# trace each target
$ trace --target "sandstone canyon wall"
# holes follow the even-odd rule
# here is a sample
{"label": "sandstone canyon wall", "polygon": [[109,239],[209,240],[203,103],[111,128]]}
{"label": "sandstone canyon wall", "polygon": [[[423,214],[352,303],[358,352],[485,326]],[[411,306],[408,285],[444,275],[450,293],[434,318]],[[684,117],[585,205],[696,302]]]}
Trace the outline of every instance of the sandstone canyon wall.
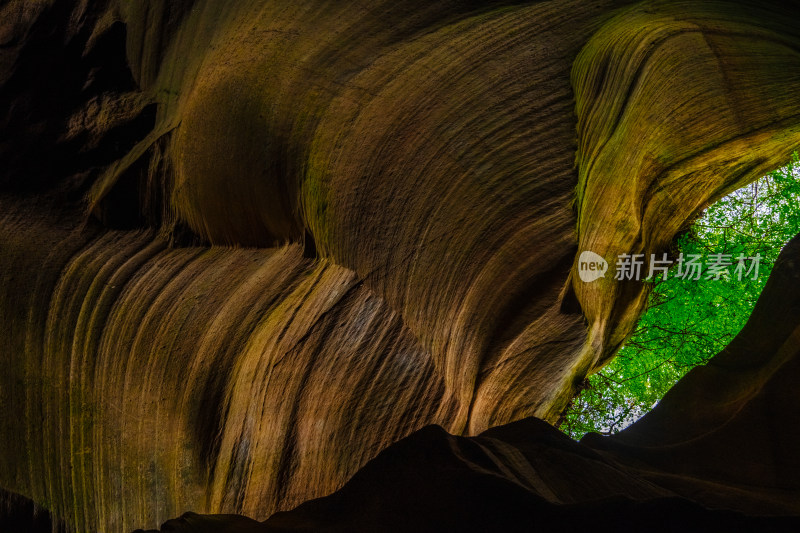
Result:
{"label": "sandstone canyon wall", "polygon": [[[796,245],[746,332],[716,359],[718,363],[689,375],[662,408],[613,440],[589,438],[576,454],[592,454],[591,464],[565,457],[570,446],[531,419],[506,429],[489,429],[531,417],[554,423],[587,374],[607,363],[632,329],[646,302],[646,288],[636,281],[583,283],[576,276],[576,256],[583,249],[611,258],[622,253],[661,253],[685,225],[709,203],[783,163],[800,144],[800,6],[795,2],[46,0],[0,2],[0,486],[5,507],[29,509],[29,501],[74,531],[128,531],[152,527],[188,511],[262,519],[335,491],[381,451],[412,433],[410,449],[434,450],[430,469],[459,457],[456,468],[480,491],[473,462],[517,481],[500,491],[509,507],[505,516],[525,521],[548,505],[587,502],[619,476],[617,494],[691,499],[689,517],[702,515],[707,507],[755,516],[800,514],[795,419],[798,398],[790,377],[797,377]],[[373,530],[392,516],[364,512],[367,522],[347,525],[396,447],[370,465],[335,497],[340,515],[325,510],[325,502],[261,524],[235,517],[189,517],[181,527]],[[549,478],[519,466],[540,455],[539,438],[555,440]],[[476,458],[458,447],[495,446],[492,459]],[[455,516],[446,504],[420,517]]]}

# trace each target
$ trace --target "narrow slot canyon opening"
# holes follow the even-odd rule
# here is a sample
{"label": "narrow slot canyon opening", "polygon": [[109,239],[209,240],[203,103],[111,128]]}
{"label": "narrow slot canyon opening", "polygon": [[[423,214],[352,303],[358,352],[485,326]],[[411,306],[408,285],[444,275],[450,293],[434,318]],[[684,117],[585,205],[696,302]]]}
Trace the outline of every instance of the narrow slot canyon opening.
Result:
{"label": "narrow slot canyon opening", "polygon": [[619,432],[649,412],[675,383],[694,367],[704,364],[726,346],[745,325],[770,274],[773,264],[784,245],[800,231],[800,160],[795,152],[789,164],[724,197],[709,207],[674,243],[673,263],[665,275],[659,272],[645,282],[651,285],[647,310],[641,316],[634,332],[610,363],[584,381],[582,390],[565,410],[559,428],[577,441],[590,431],[608,435]]}

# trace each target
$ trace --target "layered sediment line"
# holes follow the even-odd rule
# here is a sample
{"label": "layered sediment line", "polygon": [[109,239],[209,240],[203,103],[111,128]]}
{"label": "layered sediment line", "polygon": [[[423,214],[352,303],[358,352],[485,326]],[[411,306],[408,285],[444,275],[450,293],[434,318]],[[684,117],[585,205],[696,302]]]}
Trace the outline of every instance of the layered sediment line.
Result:
{"label": "layered sediment line", "polygon": [[152,527],[185,511],[245,514],[258,519],[337,489],[381,449],[429,423],[456,435],[477,435],[495,426],[532,416],[554,423],[585,377],[610,359],[639,316],[647,293],[637,281],[581,283],[575,261],[581,251],[592,250],[613,264],[619,254],[660,253],[703,205],[778,166],[800,144],[797,15],[790,4],[763,2],[644,2],[382,1],[360,4],[319,0],[135,2],[6,1],[0,8],[0,287],[0,337],[6,369],[0,376],[0,486],[46,508],[81,532]]}

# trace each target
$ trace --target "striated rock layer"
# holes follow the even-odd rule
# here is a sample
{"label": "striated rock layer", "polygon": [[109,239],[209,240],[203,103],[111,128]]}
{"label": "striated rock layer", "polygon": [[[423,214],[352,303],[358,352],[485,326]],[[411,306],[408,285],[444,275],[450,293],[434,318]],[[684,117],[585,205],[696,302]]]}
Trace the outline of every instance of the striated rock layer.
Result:
{"label": "striated rock layer", "polygon": [[792,422],[800,404],[795,387],[800,357],[800,235],[785,248],[747,326],[726,349],[708,363],[689,372],[647,416],[612,438],[590,433],[578,444],[538,419],[530,418],[486,431],[475,437],[452,436],[435,426],[428,426],[388,448],[366,465],[335,494],[303,504],[290,512],[278,513],[263,523],[241,517],[187,515],[164,524],[162,531],[195,533],[224,531],[256,533],[410,531],[622,531],[705,532],[710,531],[795,532],[800,526],[800,464],[795,454],[800,432]]}
{"label": "striated rock layer", "polygon": [[[709,202],[780,165],[800,143],[800,60],[796,6],[786,2],[525,2],[478,0],[340,2],[319,0],[9,1],[0,4],[0,314],[4,370],[0,376],[0,487],[17,508],[33,502],[76,531],[124,531],[157,525],[184,512],[243,514],[259,520],[338,489],[380,450],[423,427],[435,423],[454,435],[470,436],[530,416],[554,423],[586,375],[608,361],[634,325],[647,297],[641,284],[604,279],[586,285],[577,278],[576,252],[592,250],[613,263],[618,253],[661,253],[679,230]],[[755,327],[752,337],[786,346],[735,344],[720,359],[753,371],[704,370],[677,402],[615,440],[590,442],[638,480],[715,508],[746,505],[748,514],[796,514],[796,471],[791,455],[779,450],[770,466],[746,466],[771,446],[790,446],[760,410],[737,426],[726,423],[730,405],[750,406],[766,376],[792,374],[789,349],[775,328],[796,328],[791,315],[778,315]],[[567,487],[606,475],[592,467],[553,470]],[[732,438],[752,443],[702,466],[694,460]],[[422,448],[466,440],[424,430]],[[515,435],[551,435],[531,422],[508,430]],[[745,494],[707,498],[721,480]]]}

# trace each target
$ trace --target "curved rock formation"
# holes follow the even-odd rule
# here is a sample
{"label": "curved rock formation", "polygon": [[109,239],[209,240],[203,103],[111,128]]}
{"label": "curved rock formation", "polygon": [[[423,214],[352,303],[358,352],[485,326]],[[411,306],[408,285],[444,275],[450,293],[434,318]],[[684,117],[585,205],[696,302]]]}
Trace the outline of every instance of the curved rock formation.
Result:
{"label": "curved rock formation", "polygon": [[[6,367],[0,378],[0,487],[42,505],[77,531],[124,531],[156,525],[183,512],[243,514],[259,520],[336,490],[381,450],[430,423],[464,437],[531,416],[554,423],[587,374],[606,363],[632,329],[646,299],[642,284],[604,279],[586,285],[577,278],[576,252],[591,250],[611,261],[620,253],[659,253],[704,205],[779,165],[800,143],[800,59],[795,5],[776,2],[532,2],[458,0],[348,3],[319,0],[44,1],[0,4],[0,251],[0,316]],[[671,422],[682,404],[612,441],[590,445],[650,450],[635,476],[717,479],[720,470],[670,469],[664,443],[689,441],[727,416],[713,401],[749,402],[755,385],[772,373],[738,374],[681,430]],[[734,475],[731,482],[796,491],[761,473]],[[787,443],[770,428],[757,426],[764,443]],[[660,482],[654,484],[708,506],[714,503]],[[751,361],[750,348],[733,348],[731,359]],[[710,433],[708,447],[727,437],[721,428]],[[749,514],[774,511],[768,498]],[[756,442],[742,454],[764,451]],[[779,452],[775,466],[792,459]]]}
{"label": "curved rock formation", "polygon": [[650,414],[612,438],[589,434],[578,444],[538,419],[530,418],[490,430],[472,438],[449,435],[437,426],[429,426],[384,450],[333,495],[305,503],[290,512],[278,513],[263,523],[237,517],[188,515],[165,523],[161,532],[242,532],[497,531],[652,531],[750,531],[791,532],[800,529],[800,466],[795,451],[800,432],[792,422],[800,402],[795,386],[800,357],[800,235],[784,249],[747,325],[728,347],[705,366],[694,369],[672,389]]}

